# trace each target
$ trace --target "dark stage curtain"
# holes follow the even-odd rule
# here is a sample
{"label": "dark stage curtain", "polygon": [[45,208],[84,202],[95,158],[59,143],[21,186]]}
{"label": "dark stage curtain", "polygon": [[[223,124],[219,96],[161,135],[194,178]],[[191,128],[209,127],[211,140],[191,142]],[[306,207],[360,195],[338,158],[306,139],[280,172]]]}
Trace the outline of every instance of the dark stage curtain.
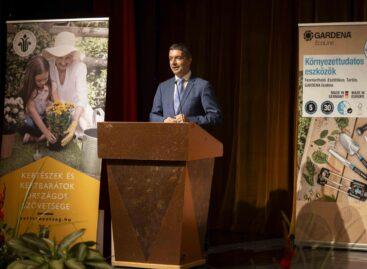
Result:
{"label": "dark stage curtain", "polygon": [[110,16],[110,22],[109,47],[108,70],[108,75],[106,109],[106,114],[107,120],[118,121],[137,121],[137,106],[136,54],[135,21],[134,4],[133,0],[116,1],[110,0],[105,1],[93,0],[93,10],[94,16]]}
{"label": "dark stage curtain", "polygon": [[136,1],[137,27],[139,118],[146,121],[157,84],[171,76],[168,64],[168,46],[174,42],[184,42],[190,45],[193,56],[192,70],[195,75],[205,78],[212,83],[224,114],[224,122],[214,134],[224,143],[224,157],[216,161],[215,174],[212,188],[209,227],[211,231],[218,230],[239,232],[249,239],[257,239],[265,235],[280,235],[281,228],[280,217],[280,210],[290,213],[291,204],[291,171],[292,149],[291,144],[293,127],[292,120],[292,108],[295,82],[296,24],[296,7],[293,1],[174,1],[155,1]]}
{"label": "dark stage curtain", "polygon": [[212,244],[221,243],[215,231],[234,232],[233,241],[266,238],[282,235],[281,210],[290,217],[292,207],[294,134],[295,130],[294,115],[295,98],[297,89],[297,23],[351,21],[362,21],[366,19],[366,1],[357,0],[353,1],[342,0],[330,1],[259,0],[255,1],[177,0],[155,0],[149,1],[135,0],[136,16],[138,99],[138,120],[147,121],[153,97],[158,83],[172,77],[168,64],[168,48],[172,42],[185,42],[190,46],[193,54],[192,70],[194,74],[211,82],[224,113],[224,122],[214,134],[224,143],[224,157],[216,161],[215,174],[212,188],[209,221],[210,240]]}

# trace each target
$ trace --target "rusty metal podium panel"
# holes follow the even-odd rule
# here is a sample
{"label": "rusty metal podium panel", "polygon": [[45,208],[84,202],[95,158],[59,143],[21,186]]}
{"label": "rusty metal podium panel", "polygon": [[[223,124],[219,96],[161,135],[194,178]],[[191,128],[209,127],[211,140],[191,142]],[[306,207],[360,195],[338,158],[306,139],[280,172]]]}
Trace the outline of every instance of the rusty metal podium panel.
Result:
{"label": "rusty metal podium panel", "polygon": [[98,145],[99,157],[107,159],[108,181],[111,209],[113,237],[112,242],[112,265],[121,266],[147,268],[187,268],[197,266],[205,263],[204,241],[205,237],[214,162],[214,158],[222,155],[223,151],[222,144],[194,123],[180,124],[103,122],[98,124]]}

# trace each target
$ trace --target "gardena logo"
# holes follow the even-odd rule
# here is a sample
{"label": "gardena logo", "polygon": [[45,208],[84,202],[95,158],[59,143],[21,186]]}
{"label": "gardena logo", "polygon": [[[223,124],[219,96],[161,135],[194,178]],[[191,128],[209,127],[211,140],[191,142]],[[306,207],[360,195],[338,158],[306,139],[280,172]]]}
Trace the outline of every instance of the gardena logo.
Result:
{"label": "gardena logo", "polygon": [[312,31],[308,31],[310,30],[306,31],[305,31],[304,35],[304,39],[307,41],[311,41],[313,37],[313,35]]}
{"label": "gardena logo", "polygon": [[331,39],[346,38],[350,38],[352,37],[351,32],[318,32],[312,33],[314,32],[307,30],[309,31],[305,31],[304,35],[304,39],[307,41],[311,41],[313,38],[318,39]]}

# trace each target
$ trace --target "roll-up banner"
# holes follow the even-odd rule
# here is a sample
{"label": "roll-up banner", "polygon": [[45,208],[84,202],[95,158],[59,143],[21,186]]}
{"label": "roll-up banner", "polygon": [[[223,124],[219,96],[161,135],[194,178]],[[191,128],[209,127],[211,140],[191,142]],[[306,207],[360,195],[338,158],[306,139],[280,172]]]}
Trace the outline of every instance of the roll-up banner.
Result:
{"label": "roll-up banner", "polygon": [[6,71],[0,171],[0,219],[17,230],[19,234],[30,231],[58,240],[78,229],[85,228],[86,231],[82,239],[96,241],[101,163],[97,156],[97,122],[104,120],[104,113],[106,90],[109,22],[107,18],[28,21],[7,21],[7,42]]}
{"label": "roll-up banner", "polygon": [[297,241],[310,245],[322,245],[346,248],[367,249],[367,104],[366,100],[367,90],[367,23],[335,23],[333,24],[299,24],[299,74],[297,130],[297,166],[295,178],[295,214],[295,235]]}

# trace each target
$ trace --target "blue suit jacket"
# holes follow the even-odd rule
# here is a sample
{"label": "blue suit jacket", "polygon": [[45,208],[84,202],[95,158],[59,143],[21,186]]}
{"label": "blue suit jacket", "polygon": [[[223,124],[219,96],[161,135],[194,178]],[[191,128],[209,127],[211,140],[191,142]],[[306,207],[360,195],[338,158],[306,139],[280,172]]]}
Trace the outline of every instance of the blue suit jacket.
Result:
{"label": "blue suit jacket", "polygon": [[[209,82],[199,78],[191,76],[182,95],[178,114],[184,114],[189,121],[201,125],[209,125],[211,126],[216,125],[222,122],[222,114],[216,100]],[[175,117],[174,104],[174,95],[175,79],[174,77],[159,84],[156,94],[154,98],[153,105],[150,115],[150,121],[157,122],[161,122],[168,117]]]}

